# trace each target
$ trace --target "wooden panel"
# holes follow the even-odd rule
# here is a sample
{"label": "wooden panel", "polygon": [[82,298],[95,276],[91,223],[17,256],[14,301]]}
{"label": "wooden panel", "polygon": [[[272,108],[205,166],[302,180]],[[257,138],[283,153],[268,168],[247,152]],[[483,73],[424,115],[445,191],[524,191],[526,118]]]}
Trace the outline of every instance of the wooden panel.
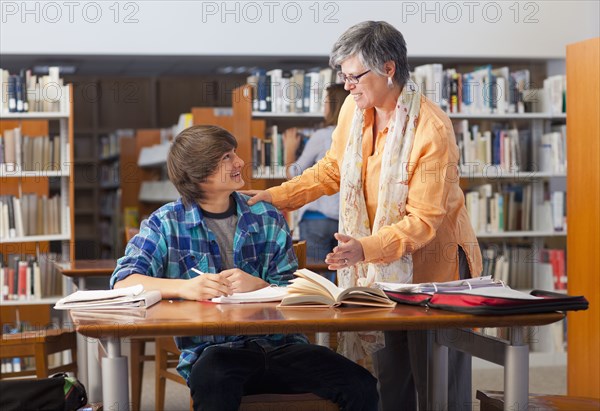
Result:
{"label": "wooden panel", "polygon": [[113,78],[102,78],[100,85],[99,108],[101,113],[99,121],[99,126],[106,129],[151,127],[154,122],[153,94],[152,79],[148,78],[136,78],[117,77]]}
{"label": "wooden panel", "polygon": [[224,128],[232,134],[234,134],[234,117],[230,116],[218,115],[220,113],[214,108],[209,108],[193,107],[191,111],[193,119],[193,125],[215,125]]}
{"label": "wooden panel", "polygon": [[252,89],[248,84],[234,90],[232,106],[233,106],[234,116],[235,120],[233,133],[238,142],[237,154],[243,159],[246,164],[243,171],[243,176],[246,183],[244,188],[249,189],[253,188],[252,183],[252,169],[251,165],[252,159],[252,144],[251,140],[252,134],[251,122],[252,108]]}
{"label": "wooden panel", "polygon": [[0,133],[2,133],[7,129],[13,129],[21,126],[21,132],[22,136],[44,136],[49,135],[49,126],[47,120],[27,120],[23,121],[17,120],[2,120],[0,123]]}
{"label": "wooden panel", "polygon": [[173,77],[163,77],[158,80],[158,121],[157,125],[160,127],[168,127],[177,123],[180,114],[189,112],[190,107],[231,107],[233,89],[246,82],[245,77],[228,75],[218,76]]}
{"label": "wooden panel", "polygon": [[591,304],[587,311],[568,313],[568,394],[572,396],[580,396],[600,398],[600,295],[598,281],[600,270],[600,86],[600,37],[567,46],[567,105],[568,113],[567,128],[568,160],[567,183],[567,224],[568,228],[567,251],[568,292],[572,295],[585,295]]}
{"label": "wooden panel", "polygon": [[136,142],[135,138],[121,138],[119,142],[120,146],[120,181],[122,193],[120,213],[126,207],[138,207],[138,199],[140,179],[140,170],[137,166],[137,159]]}
{"label": "wooden panel", "polygon": [[4,324],[15,325],[17,316],[17,312],[21,322],[26,322],[33,326],[38,327],[38,329],[44,329],[51,323],[50,316],[50,306],[41,304],[39,305],[24,305],[20,306],[10,305],[0,305],[0,330]]}

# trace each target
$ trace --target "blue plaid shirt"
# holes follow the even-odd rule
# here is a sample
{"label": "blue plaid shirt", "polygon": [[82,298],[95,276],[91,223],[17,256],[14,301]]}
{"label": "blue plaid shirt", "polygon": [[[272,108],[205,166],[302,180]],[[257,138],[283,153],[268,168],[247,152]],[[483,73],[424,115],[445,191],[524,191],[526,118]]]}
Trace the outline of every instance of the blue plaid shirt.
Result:
{"label": "blue plaid shirt", "polygon": [[[217,273],[222,271],[222,261],[215,236],[206,225],[200,208],[195,204],[187,209],[181,200],[166,204],[157,210],[141,224],[140,232],[128,244],[123,257],[119,259],[110,281],[111,288],[119,281],[132,274],[142,274],[159,278],[188,279],[197,276],[192,267],[207,273]],[[238,221],[233,243],[234,263],[236,267],[271,284],[286,285],[297,268],[297,260],[293,251],[292,242],[285,219],[271,204],[260,202],[252,206],[246,205],[247,197],[238,193],[233,193],[237,208]],[[205,348],[212,345],[224,345],[234,348],[243,346],[249,341],[256,341],[266,348],[292,343],[307,343],[306,337],[299,334],[274,334],[272,335],[175,337],[176,342],[181,354],[177,370],[187,381],[193,365]]]}

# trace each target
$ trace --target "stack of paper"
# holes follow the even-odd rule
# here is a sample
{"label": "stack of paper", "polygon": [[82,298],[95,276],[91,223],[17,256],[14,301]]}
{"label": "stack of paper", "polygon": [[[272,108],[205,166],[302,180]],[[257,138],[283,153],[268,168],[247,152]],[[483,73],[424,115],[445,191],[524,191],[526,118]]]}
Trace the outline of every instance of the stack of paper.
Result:
{"label": "stack of paper", "polygon": [[146,308],[151,306],[161,300],[161,296],[160,292],[156,290],[150,291],[145,291],[142,285],[135,286],[111,290],[100,290],[78,291],[58,301],[54,307],[55,309],[98,310],[107,310],[137,308]]}
{"label": "stack of paper", "polygon": [[432,294],[436,292],[447,291],[459,291],[468,290],[476,288],[489,287],[506,287],[503,283],[492,279],[491,276],[484,276],[473,278],[446,282],[410,284],[398,283],[376,282],[374,286],[383,290],[388,291],[412,293],[425,293]]}

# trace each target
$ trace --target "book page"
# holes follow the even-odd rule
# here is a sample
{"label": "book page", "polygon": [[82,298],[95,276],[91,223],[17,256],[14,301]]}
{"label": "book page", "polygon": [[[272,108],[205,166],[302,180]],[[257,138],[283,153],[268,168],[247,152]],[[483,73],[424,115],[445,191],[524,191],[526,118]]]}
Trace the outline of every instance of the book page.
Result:
{"label": "book page", "polygon": [[307,269],[300,269],[295,272],[295,275],[299,276],[315,283],[319,285],[327,291],[335,301],[338,297],[342,293],[343,289],[339,288],[335,284],[324,277]]}
{"label": "book page", "polygon": [[287,287],[268,286],[261,289],[244,293],[235,293],[229,296],[218,297],[211,299],[212,302],[219,303],[242,303],[265,302],[281,301],[284,297],[288,295],[288,291]]}
{"label": "book page", "polygon": [[396,306],[395,302],[391,301],[383,291],[379,289],[366,287],[353,287],[343,291],[339,296],[338,303],[345,304],[370,305],[376,306],[391,307]]}

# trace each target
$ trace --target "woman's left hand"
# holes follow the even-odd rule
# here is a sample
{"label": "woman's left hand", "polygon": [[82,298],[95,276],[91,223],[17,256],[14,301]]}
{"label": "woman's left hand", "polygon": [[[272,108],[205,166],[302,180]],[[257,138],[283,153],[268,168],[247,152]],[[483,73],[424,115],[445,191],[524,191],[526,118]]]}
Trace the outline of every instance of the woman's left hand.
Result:
{"label": "woman's left hand", "polygon": [[269,284],[260,278],[247,273],[238,268],[223,270],[220,274],[221,277],[227,279],[231,283],[231,287],[232,291],[237,293],[254,291],[268,286]]}
{"label": "woman's left hand", "polygon": [[327,255],[325,261],[328,265],[328,270],[339,270],[353,265],[364,260],[364,252],[361,243],[357,240],[350,236],[339,233],[336,233],[334,236],[339,242],[338,246],[333,249],[332,252]]}

